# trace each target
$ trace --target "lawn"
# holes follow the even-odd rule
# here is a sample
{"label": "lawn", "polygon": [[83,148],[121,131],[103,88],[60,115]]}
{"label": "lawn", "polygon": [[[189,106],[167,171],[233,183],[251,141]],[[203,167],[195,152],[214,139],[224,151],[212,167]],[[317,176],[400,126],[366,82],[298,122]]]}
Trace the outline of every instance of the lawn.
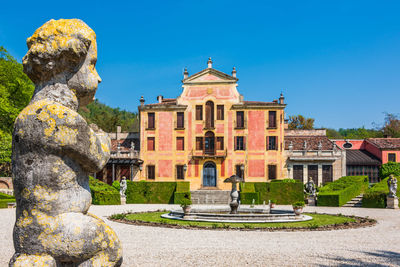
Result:
{"label": "lawn", "polygon": [[283,223],[224,223],[206,222],[184,221],[162,218],[161,215],[167,213],[167,211],[157,211],[155,212],[132,213],[124,214],[116,214],[111,216],[110,219],[136,224],[147,224],[157,226],[180,226],[184,228],[208,228],[215,229],[219,228],[242,229],[298,229],[311,229],[337,227],[351,225],[357,227],[356,224],[368,222],[372,224],[374,220],[343,216],[344,215],[331,215],[325,214],[305,213],[313,218],[311,221]]}

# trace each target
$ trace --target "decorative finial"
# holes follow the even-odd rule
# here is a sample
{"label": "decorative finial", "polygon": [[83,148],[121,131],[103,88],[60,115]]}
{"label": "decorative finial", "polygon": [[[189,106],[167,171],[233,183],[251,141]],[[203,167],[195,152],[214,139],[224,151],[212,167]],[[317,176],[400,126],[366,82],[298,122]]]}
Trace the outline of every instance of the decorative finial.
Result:
{"label": "decorative finial", "polygon": [[143,106],[145,102],[145,100],[143,96],[141,96],[140,100],[141,106]]}
{"label": "decorative finial", "polygon": [[236,69],[237,68],[233,67],[232,74],[233,77],[236,77]]}
{"label": "decorative finial", "polygon": [[189,73],[188,72],[186,67],[184,70],[184,74],[183,72],[184,76],[184,79],[188,78]]}
{"label": "decorative finial", "polygon": [[322,143],[323,142],[319,141],[318,146],[318,150],[322,150]]}
{"label": "decorative finial", "polygon": [[279,98],[279,104],[284,104],[284,99],[285,99],[283,95],[283,94],[282,90]]}
{"label": "decorative finial", "polygon": [[212,63],[213,63],[211,59],[211,57],[209,57],[207,64],[208,62],[208,68],[212,68]]}

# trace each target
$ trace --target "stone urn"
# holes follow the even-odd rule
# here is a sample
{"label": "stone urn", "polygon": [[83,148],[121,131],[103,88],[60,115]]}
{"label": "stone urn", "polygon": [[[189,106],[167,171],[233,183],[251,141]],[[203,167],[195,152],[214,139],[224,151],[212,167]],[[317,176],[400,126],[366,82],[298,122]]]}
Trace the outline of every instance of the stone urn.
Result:
{"label": "stone urn", "polygon": [[242,182],[243,182],[243,178],[240,177],[236,175],[232,175],[232,176],[224,180],[224,183],[230,183],[232,184],[232,188],[230,196],[231,196],[231,201],[229,205],[230,205],[231,211],[230,213],[233,214],[237,214],[238,207],[239,205],[238,200],[239,196],[239,192],[237,190],[237,183]]}
{"label": "stone urn", "polygon": [[297,216],[302,214],[303,212],[303,207],[293,207],[293,210],[294,212]]}
{"label": "stone urn", "polygon": [[189,204],[188,206],[184,206],[182,207],[184,214],[186,214],[190,213],[191,209],[191,207]]}

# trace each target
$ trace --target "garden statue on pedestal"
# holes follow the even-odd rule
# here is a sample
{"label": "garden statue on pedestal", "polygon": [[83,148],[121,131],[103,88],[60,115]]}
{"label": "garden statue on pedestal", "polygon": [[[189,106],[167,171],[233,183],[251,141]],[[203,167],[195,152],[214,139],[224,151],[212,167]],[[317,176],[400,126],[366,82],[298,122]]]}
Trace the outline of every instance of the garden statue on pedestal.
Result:
{"label": "garden statue on pedestal", "polygon": [[125,193],[127,189],[127,183],[126,178],[127,177],[123,176],[120,183],[120,189],[121,203],[122,205],[126,204],[126,197]]}
{"label": "garden statue on pedestal", "polygon": [[36,85],[35,91],[29,104],[18,116],[14,124],[12,164],[14,187],[17,205],[16,218],[13,235],[15,253],[10,262],[10,266],[120,266],[122,262],[122,246],[115,232],[99,218],[87,212],[91,203],[88,174],[100,171],[110,158],[110,140],[107,134],[96,127],[91,126],[77,113],[78,107],[83,107],[93,100],[98,84],[101,80],[95,69],[97,54],[96,35],[83,21],[76,19],[50,20],[37,30],[27,41],[29,50],[23,59],[24,71]]}
{"label": "garden statue on pedestal", "polygon": [[243,182],[243,178],[240,177],[236,175],[232,175],[232,176],[224,180],[224,183],[230,183],[232,184],[232,188],[230,196],[231,196],[230,209],[231,207],[231,214],[237,214],[238,206],[239,206],[238,197],[239,199],[239,194],[237,190],[237,183],[242,182]]}
{"label": "garden statue on pedestal", "polygon": [[307,199],[309,207],[310,206],[315,206],[316,204],[316,190],[314,182],[310,176],[309,180],[306,185],[306,191],[308,194]]}
{"label": "garden statue on pedestal", "polygon": [[398,198],[396,194],[397,192],[397,180],[392,173],[389,177],[389,178],[387,181],[389,192],[388,196],[387,197],[387,208],[396,209],[398,209]]}

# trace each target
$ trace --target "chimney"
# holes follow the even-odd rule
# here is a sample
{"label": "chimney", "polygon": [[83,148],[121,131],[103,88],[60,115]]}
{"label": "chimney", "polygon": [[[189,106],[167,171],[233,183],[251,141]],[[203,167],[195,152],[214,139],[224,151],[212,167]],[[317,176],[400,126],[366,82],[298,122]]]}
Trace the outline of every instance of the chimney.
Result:
{"label": "chimney", "polygon": [[119,135],[121,132],[121,126],[117,126],[116,136],[116,140],[119,140]]}
{"label": "chimney", "polygon": [[145,101],[142,95],[140,99],[141,106],[144,106]]}
{"label": "chimney", "polygon": [[239,97],[239,102],[242,103],[244,102],[244,96],[240,94]]}
{"label": "chimney", "polygon": [[279,104],[284,104],[284,99],[285,99],[282,92],[281,93],[279,99]]}
{"label": "chimney", "polygon": [[189,73],[188,72],[186,67],[184,70],[184,74],[183,72],[184,76],[184,79],[188,78]]}
{"label": "chimney", "polygon": [[236,78],[236,71],[235,67],[233,67],[232,74],[232,76]]}
{"label": "chimney", "polygon": [[161,95],[157,96],[158,103],[162,103],[163,97],[164,96]]}
{"label": "chimney", "polygon": [[210,56],[207,63],[208,64],[208,68],[212,68],[212,63],[213,63]]}

